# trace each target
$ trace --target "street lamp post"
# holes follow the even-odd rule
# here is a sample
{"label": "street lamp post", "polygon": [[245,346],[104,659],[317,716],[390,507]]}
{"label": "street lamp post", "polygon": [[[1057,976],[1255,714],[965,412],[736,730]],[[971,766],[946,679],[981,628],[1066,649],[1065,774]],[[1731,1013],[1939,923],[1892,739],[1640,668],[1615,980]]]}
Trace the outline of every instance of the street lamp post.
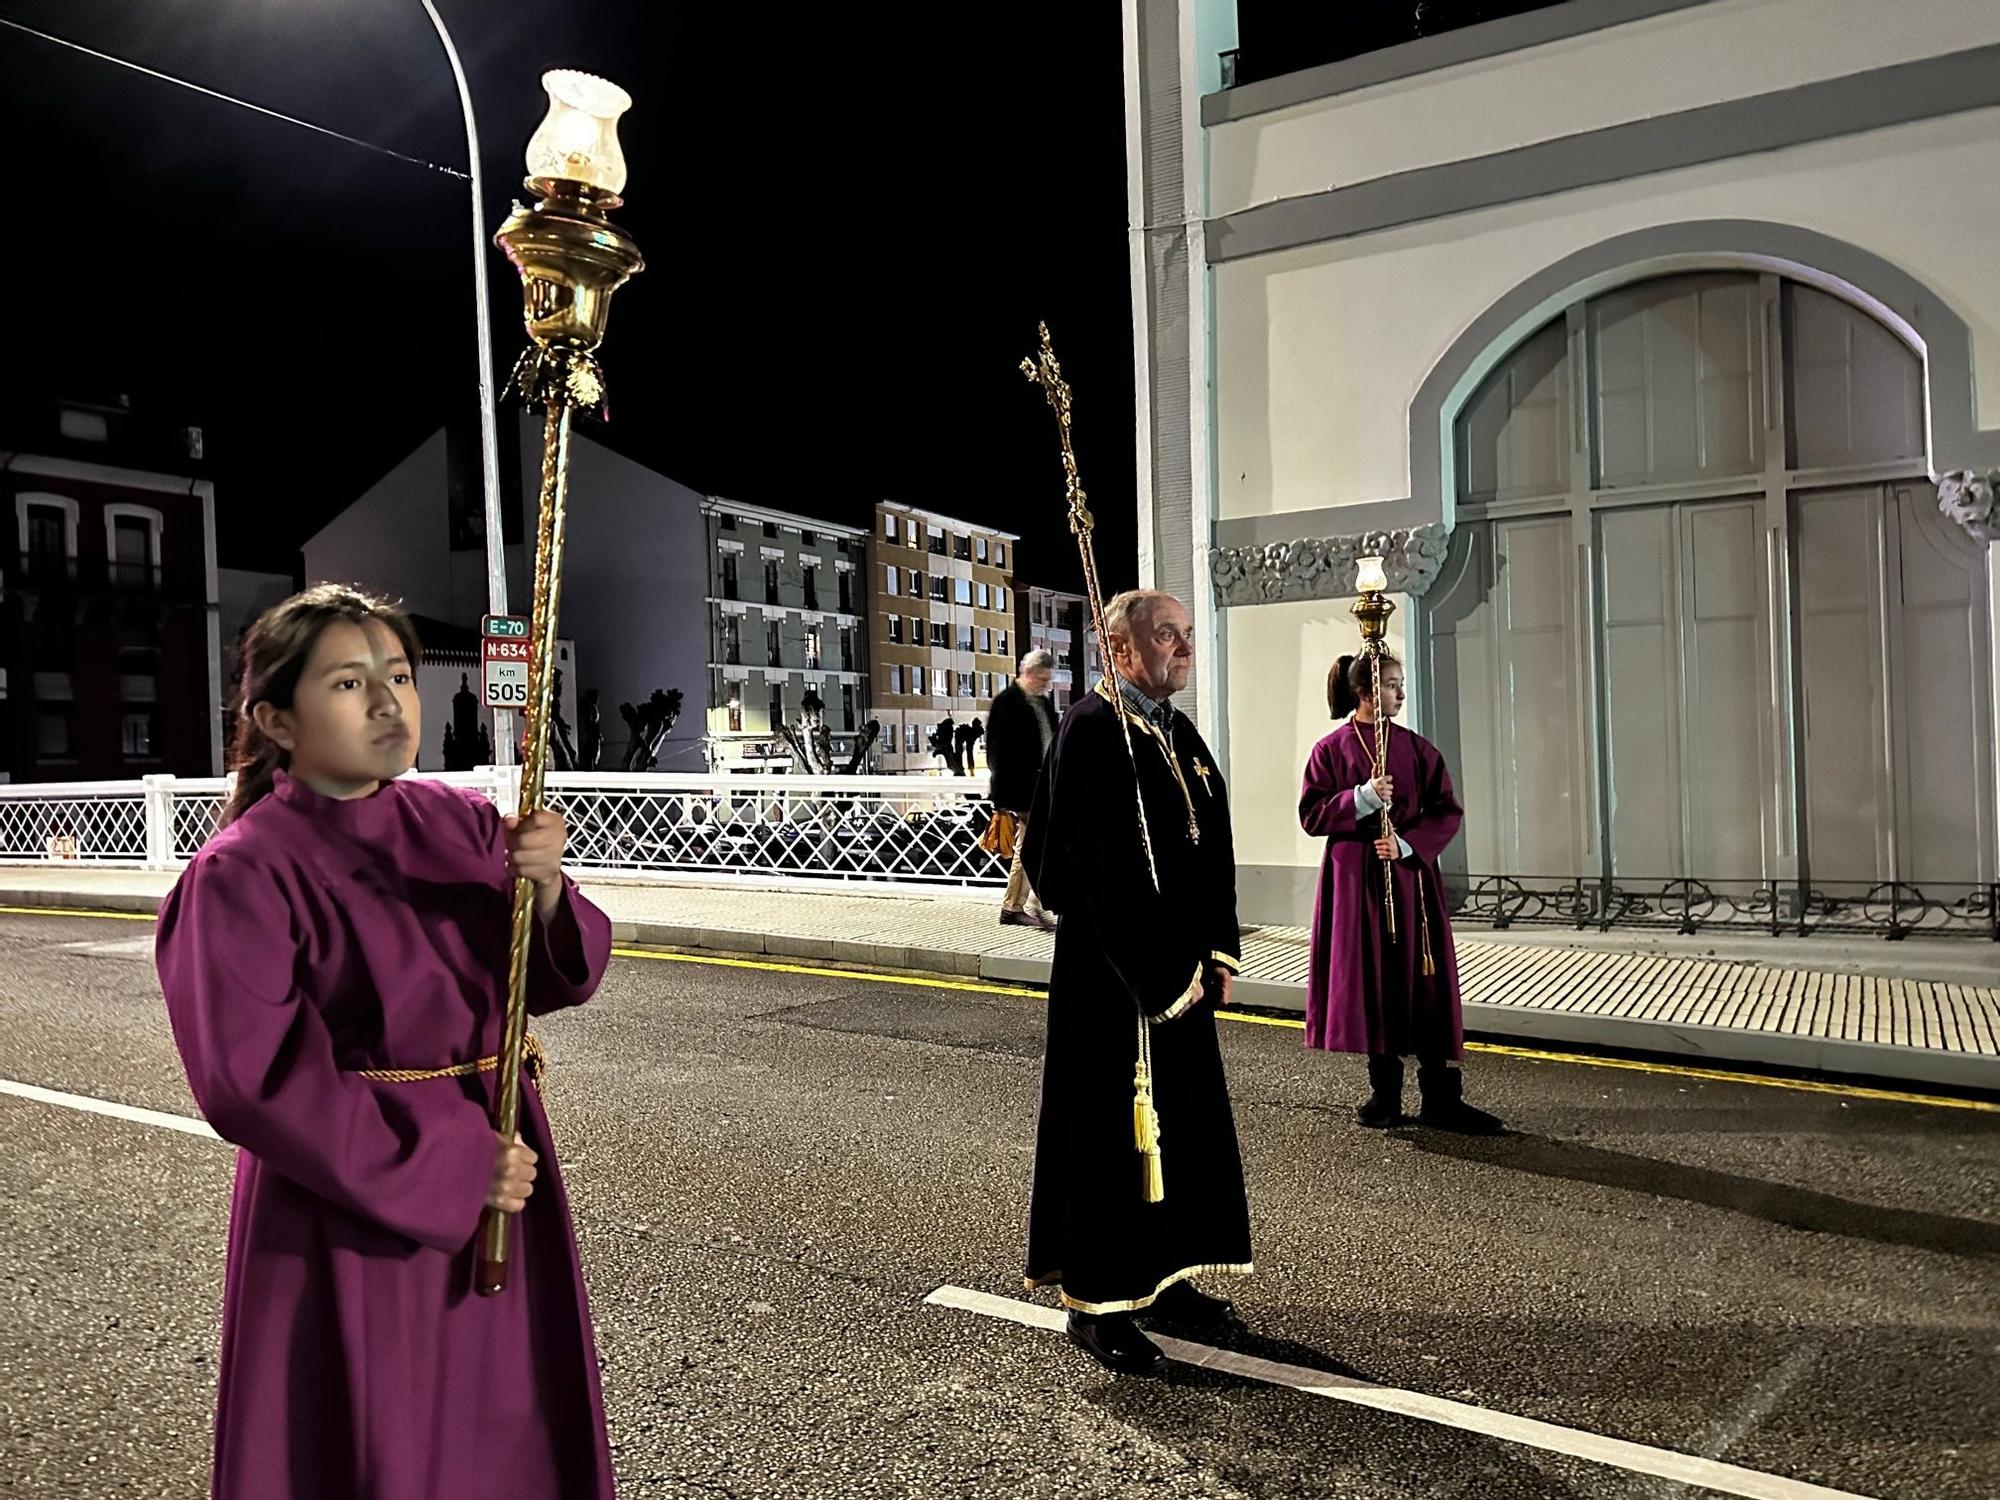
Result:
{"label": "street lamp post", "polygon": [[[501,511],[490,311],[486,262],[489,249],[484,228],[480,148],[469,85],[452,38],[432,0],[420,0],[448,57],[460,101],[468,151],[476,316],[477,368],[488,608],[493,615],[506,614],[508,597],[504,526]],[[496,765],[511,765],[515,756],[511,710],[495,710],[494,754]]]}

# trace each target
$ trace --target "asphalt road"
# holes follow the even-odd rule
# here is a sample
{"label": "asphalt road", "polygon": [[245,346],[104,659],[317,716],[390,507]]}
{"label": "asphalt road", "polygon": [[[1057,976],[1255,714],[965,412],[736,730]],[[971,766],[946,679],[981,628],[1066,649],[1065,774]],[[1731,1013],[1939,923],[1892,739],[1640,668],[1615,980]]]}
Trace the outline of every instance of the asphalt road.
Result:
{"label": "asphalt road", "polygon": [[[1184,1365],[1167,1381],[1114,1381],[1052,1334],[923,1303],[940,1284],[1015,1296],[1042,1018],[1035,998],[726,964],[622,958],[592,1005],[537,1025],[554,1058],[551,1105],[593,1298],[621,1493],[628,1496],[1244,1496],[1509,1500],[1709,1494],[1600,1464]],[[1469,1097],[1504,1114],[1514,1133],[1488,1142],[1354,1127],[1355,1065],[1304,1053],[1296,1029],[1232,1023],[1224,1036],[1249,1174],[1259,1274],[1228,1286],[1254,1330],[1245,1351],[1871,1496],[1987,1500],[2000,1490],[2000,1114],[1493,1054],[1468,1061]],[[0,1095],[0,1493],[173,1499],[203,1495],[232,1150],[211,1140]],[[140,922],[0,916],[0,1078],[182,1114],[193,1111],[173,1053]]]}

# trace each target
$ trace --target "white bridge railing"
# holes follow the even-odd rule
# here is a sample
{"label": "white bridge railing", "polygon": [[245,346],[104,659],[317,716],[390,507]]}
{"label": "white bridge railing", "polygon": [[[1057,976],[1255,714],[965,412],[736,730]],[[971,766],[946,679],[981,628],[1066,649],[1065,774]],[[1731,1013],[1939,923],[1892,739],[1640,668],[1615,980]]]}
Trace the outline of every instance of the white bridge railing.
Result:
{"label": "white bridge railing", "polygon": [[[874,884],[901,891],[961,892],[1004,885],[1006,866],[978,844],[989,815],[982,779],[937,777],[550,773],[547,798],[569,823],[569,865],[605,876],[665,876],[708,883],[851,889]],[[229,788],[228,779],[153,776],[134,781],[0,785],[0,864],[69,862],[108,867],[179,868],[212,836]],[[425,777],[479,790],[507,810],[517,804],[518,770],[488,767],[482,771]]]}

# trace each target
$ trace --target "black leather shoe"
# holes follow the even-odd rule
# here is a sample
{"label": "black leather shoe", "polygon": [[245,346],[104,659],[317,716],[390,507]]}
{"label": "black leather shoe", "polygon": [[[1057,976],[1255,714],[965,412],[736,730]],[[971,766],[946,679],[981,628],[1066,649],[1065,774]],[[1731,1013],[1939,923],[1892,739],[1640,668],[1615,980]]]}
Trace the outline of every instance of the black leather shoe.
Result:
{"label": "black leather shoe", "polygon": [[1151,1307],[1141,1312],[1140,1317],[1190,1328],[1215,1328],[1231,1325],[1240,1321],[1230,1300],[1202,1292],[1190,1280],[1173,1284],[1159,1294]]}
{"label": "black leather shoe", "polygon": [[1356,1110],[1357,1123],[1370,1128],[1388,1128],[1400,1122],[1404,1071],[1402,1058],[1394,1056],[1370,1056],[1368,1064],[1371,1094]]}
{"label": "black leather shoe", "polygon": [[1072,1311],[1068,1317],[1067,1331],[1070,1341],[1115,1374],[1148,1375],[1158,1373],[1165,1363],[1164,1353],[1136,1325],[1129,1314],[1090,1315]]}

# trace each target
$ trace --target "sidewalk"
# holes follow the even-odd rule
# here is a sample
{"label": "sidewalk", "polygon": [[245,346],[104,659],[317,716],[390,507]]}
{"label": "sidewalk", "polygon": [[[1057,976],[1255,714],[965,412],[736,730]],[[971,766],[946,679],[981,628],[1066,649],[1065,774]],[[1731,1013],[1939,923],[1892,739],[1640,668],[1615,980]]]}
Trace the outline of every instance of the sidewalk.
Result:
{"label": "sidewalk", "polygon": [[[1715,939],[1465,929],[1458,936],[1467,1029],[1495,1038],[1574,1044],[2000,1091],[2000,947],[1979,941]],[[1047,983],[1053,939],[1038,932],[997,925],[997,898],[929,899],[870,892],[830,893],[600,881],[587,882],[590,896],[612,916],[618,941],[866,965],[1028,984]],[[153,911],[173,882],[172,874],[70,867],[0,867],[0,905]],[[1308,963],[1308,936],[1302,928],[1270,926],[1247,933],[1238,1003],[1298,1012]]]}

